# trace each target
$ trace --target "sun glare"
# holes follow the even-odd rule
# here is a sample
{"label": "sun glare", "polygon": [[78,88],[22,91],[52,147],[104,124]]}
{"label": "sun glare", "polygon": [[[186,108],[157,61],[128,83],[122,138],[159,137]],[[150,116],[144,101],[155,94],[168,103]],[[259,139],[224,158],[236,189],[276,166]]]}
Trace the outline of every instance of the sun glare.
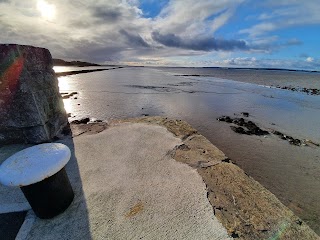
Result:
{"label": "sun glare", "polygon": [[56,9],[54,4],[51,4],[43,0],[38,0],[37,3],[37,8],[43,18],[49,21],[52,21],[55,17],[55,15]]}

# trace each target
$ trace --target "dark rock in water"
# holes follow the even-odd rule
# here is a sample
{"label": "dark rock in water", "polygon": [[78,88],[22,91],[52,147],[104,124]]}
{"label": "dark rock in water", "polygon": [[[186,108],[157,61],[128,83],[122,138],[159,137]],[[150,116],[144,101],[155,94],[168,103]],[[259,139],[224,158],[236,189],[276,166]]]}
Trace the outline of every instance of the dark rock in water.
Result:
{"label": "dark rock in water", "polygon": [[[222,121],[234,124],[238,126],[230,126],[231,129],[235,132],[241,134],[252,135],[263,136],[271,134],[268,131],[264,130],[257,126],[254,122],[250,121],[246,121],[245,119],[241,118],[235,118],[233,119],[228,116],[224,116],[217,118],[218,121]],[[282,139],[288,141],[291,145],[300,146],[304,143],[300,140],[284,134],[278,131],[274,130],[273,129],[272,133]],[[316,145],[319,146],[320,146],[320,145]]]}
{"label": "dark rock in water", "polygon": [[219,121],[225,121],[225,116],[223,116],[216,119]]}
{"label": "dark rock in water", "polygon": [[307,93],[309,95],[320,95],[320,91],[319,89],[309,88],[310,89],[303,87],[303,88],[287,86],[282,86],[282,87],[277,85],[276,88],[285,89],[283,90],[288,90],[296,92],[300,92]]}
{"label": "dark rock in water", "polygon": [[21,45],[11,44],[0,44],[0,144],[19,143],[40,143],[50,141],[61,134],[64,129],[69,127],[68,119],[59,90],[56,76],[52,68],[53,67],[51,54],[47,49]]}
{"label": "dark rock in water", "polygon": [[[78,94],[78,92],[72,92],[68,93],[61,93],[63,99],[67,99],[73,96],[74,95]],[[75,99],[77,99],[76,96]]]}
{"label": "dark rock in water", "polygon": [[241,114],[245,117],[249,117],[249,113],[247,112],[242,112]]}
{"label": "dark rock in water", "polygon": [[230,126],[231,129],[235,132],[241,134],[248,134],[248,132],[243,128],[242,127]]}
{"label": "dark rock in water", "polygon": [[278,131],[274,130],[272,133],[278,136],[283,140],[285,140],[289,142],[289,143],[293,145],[300,146],[302,145],[302,141],[298,139],[296,139],[292,138],[294,137],[288,136]]}
{"label": "dark rock in water", "polygon": [[226,122],[231,123],[232,123],[232,119],[231,118],[227,116],[225,119]]}
{"label": "dark rock in water", "polygon": [[236,124],[237,125],[241,127],[239,127],[231,126],[231,129],[237,133],[241,134],[254,135],[262,136],[263,135],[267,135],[270,133],[267,131],[263,130],[256,125],[256,124],[251,121],[247,121],[243,118],[235,118],[233,119],[228,116],[223,116],[216,119],[219,121],[224,121],[230,123]]}
{"label": "dark rock in water", "polygon": [[72,121],[71,124],[87,124],[90,120],[90,118],[82,118],[84,119],[76,120]]}
{"label": "dark rock in water", "polygon": [[245,120],[242,118],[236,118],[234,119],[233,119],[232,123],[233,123],[239,126],[243,126],[245,124]]}
{"label": "dark rock in water", "polygon": [[91,121],[94,123],[100,123],[104,121],[98,119],[98,120]]}
{"label": "dark rock in water", "polygon": [[270,133],[267,131],[263,130],[256,125],[256,124],[251,121],[249,121],[243,125],[250,131],[247,131],[251,134],[256,135],[267,135]]}
{"label": "dark rock in water", "polygon": [[276,131],[271,132],[276,135],[280,136],[284,135],[280,132],[275,130]]}

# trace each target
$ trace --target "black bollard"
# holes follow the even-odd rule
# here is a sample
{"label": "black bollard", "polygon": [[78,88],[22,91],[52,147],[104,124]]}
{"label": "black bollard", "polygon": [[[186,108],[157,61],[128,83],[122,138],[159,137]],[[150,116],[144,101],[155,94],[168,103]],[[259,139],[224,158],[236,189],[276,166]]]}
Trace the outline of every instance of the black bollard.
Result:
{"label": "black bollard", "polygon": [[69,206],[73,200],[74,196],[74,193],[67,175],[64,167],[55,174],[39,182],[29,185],[20,187],[35,213],[39,218],[46,219],[52,218],[65,211]]}

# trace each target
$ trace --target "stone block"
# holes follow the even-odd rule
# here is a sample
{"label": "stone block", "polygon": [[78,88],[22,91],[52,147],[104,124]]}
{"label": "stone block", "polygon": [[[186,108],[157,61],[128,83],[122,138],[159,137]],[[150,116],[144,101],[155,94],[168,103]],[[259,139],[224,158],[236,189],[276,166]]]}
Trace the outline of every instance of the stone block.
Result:
{"label": "stone block", "polygon": [[69,127],[68,120],[59,91],[57,78],[52,68],[52,57],[48,49],[12,44],[2,44],[0,47],[0,144],[15,143],[38,143],[51,141],[54,137],[59,136],[64,129]]}

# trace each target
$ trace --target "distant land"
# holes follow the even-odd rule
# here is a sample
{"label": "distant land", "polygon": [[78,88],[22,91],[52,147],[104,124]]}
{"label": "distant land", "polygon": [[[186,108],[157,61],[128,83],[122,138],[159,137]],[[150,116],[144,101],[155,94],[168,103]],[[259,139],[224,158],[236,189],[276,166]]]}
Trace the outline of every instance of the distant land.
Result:
{"label": "distant land", "polygon": [[[252,67],[252,68],[245,67],[241,68],[237,67],[186,67],[170,66],[173,68],[204,68],[219,69],[223,69],[242,70],[260,70],[279,71],[285,71],[314,73],[320,73],[320,71],[316,70],[305,70],[299,69],[271,68],[256,68]],[[80,67],[99,66],[120,66],[118,65],[109,65],[111,64],[106,65],[102,65],[94,63],[79,61],[66,61],[62,59],[53,59],[53,62],[54,66],[71,66]],[[143,66],[131,66],[134,67],[145,67]],[[169,67],[167,66],[159,66],[162,67]]]}
{"label": "distant land", "polygon": [[237,67],[201,67],[204,68],[210,68],[223,69],[227,69],[244,70],[261,70],[278,71],[285,71],[302,72],[314,72],[319,73],[320,71],[316,70],[309,70],[297,69],[293,69],[277,68],[256,68],[252,67],[252,68],[245,67],[241,68]]}
{"label": "distant land", "polygon": [[53,59],[53,65],[56,66],[75,66],[80,67],[97,66],[103,66],[98,64],[88,62],[78,61],[67,61],[60,59]]}

